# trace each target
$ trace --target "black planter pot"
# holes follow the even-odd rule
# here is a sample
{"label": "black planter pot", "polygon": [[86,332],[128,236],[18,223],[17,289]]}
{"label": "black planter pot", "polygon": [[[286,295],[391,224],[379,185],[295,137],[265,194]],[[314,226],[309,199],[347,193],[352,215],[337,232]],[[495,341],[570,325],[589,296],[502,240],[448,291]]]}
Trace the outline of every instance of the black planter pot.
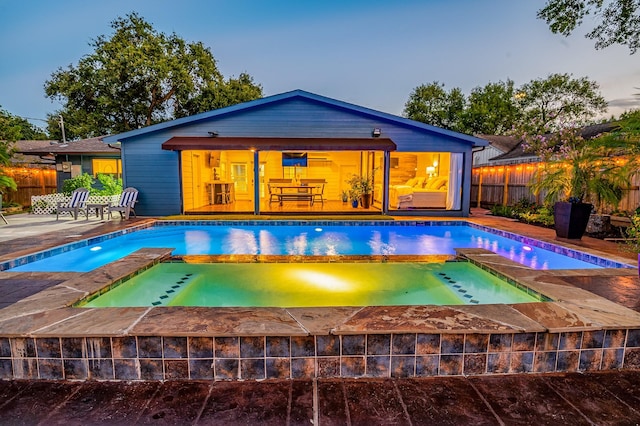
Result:
{"label": "black planter pot", "polygon": [[373,194],[369,193],[370,194],[365,194],[361,195],[360,200],[360,204],[363,208],[368,209],[371,205]]}
{"label": "black planter pot", "polygon": [[557,237],[571,239],[580,239],[584,233],[588,224],[592,208],[592,204],[584,203],[557,202],[554,206],[554,213],[555,229]]}

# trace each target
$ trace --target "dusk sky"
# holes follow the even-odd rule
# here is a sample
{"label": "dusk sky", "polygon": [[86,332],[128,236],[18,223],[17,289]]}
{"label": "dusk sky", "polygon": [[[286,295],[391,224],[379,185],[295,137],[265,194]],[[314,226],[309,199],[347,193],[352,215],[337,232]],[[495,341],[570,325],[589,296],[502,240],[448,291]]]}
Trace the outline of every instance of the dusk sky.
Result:
{"label": "dusk sky", "polygon": [[289,1],[229,0],[120,0],[98,1],[74,0],[2,0],[0,6],[0,106],[11,114],[32,118],[43,118],[61,107],[45,97],[43,85],[58,68],[77,64],[81,57],[93,52],[90,42],[98,36],[112,34],[110,22],[135,11],[159,32],[176,34],[187,41],[200,41],[210,48],[223,75],[228,78],[247,71],[263,87],[265,96],[299,89],[400,116],[412,90],[419,85],[439,80],[448,89],[459,86],[466,95],[475,87],[512,78],[517,86],[553,73],[568,73],[596,81],[610,106],[607,116],[640,106],[640,88],[640,53],[631,56],[627,47],[618,46],[596,51],[592,41],[583,37],[591,22],[568,38],[552,34],[544,22],[536,19],[536,11],[544,5],[544,0],[408,0],[404,1],[358,0]]}

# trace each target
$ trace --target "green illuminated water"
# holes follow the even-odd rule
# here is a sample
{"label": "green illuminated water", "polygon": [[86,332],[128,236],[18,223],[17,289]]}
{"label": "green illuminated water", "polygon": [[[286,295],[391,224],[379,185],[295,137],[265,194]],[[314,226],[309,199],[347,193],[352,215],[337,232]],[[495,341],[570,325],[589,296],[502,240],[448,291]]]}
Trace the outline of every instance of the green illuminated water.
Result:
{"label": "green illuminated water", "polygon": [[442,305],[532,302],[536,299],[493,275],[465,262],[442,263],[227,263],[205,264],[166,263],[155,266],[82,306],[89,307],[175,306],[240,307],[378,306],[383,305]]}

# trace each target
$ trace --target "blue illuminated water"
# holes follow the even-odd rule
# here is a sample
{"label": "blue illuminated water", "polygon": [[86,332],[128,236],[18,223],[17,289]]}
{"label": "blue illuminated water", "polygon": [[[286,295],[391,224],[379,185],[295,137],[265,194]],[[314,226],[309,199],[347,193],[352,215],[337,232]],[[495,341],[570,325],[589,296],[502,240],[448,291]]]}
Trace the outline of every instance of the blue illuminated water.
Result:
{"label": "blue illuminated water", "polygon": [[173,255],[199,254],[204,255],[230,254],[267,255],[404,255],[455,254],[455,248],[483,248],[529,267],[537,269],[578,269],[595,268],[599,266],[467,226],[380,226],[363,224],[358,226],[335,225],[197,226],[160,226],[141,230],[13,268],[12,271],[55,271],[84,272],[89,271],[121,258],[141,248],[173,248]]}

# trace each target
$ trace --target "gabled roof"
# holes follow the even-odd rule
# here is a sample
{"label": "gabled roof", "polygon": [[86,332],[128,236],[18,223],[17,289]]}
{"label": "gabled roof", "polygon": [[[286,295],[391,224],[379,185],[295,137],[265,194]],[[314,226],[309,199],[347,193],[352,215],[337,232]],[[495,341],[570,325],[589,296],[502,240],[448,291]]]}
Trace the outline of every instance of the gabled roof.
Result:
{"label": "gabled roof", "polygon": [[510,151],[518,145],[519,141],[516,137],[512,136],[500,135],[487,135],[481,134],[476,136],[488,141],[489,145],[504,153],[506,153]]}
{"label": "gabled roof", "polygon": [[34,153],[25,155],[24,152],[31,149],[42,148],[48,147],[51,143],[55,143],[57,141],[47,140],[20,140],[18,141],[14,141],[11,145],[15,151],[10,160],[11,164],[16,165],[29,165],[33,166],[36,165],[40,166],[45,165],[55,165],[55,158],[46,154],[41,155],[37,153]]}
{"label": "gabled roof", "polygon": [[475,146],[486,146],[487,142],[477,137],[455,132],[409,119],[363,107],[300,90],[293,91],[267,97],[178,119],[153,125],[119,134],[105,137],[103,141],[109,143],[119,142],[130,138],[189,124],[193,124],[226,115],[288,100],[303,99],[319,103],[335,108],[349,111],[360,115],[390,122],[403,126],[426,131],[466,141]]}
{"label": "gabled roof", "polygon": [[[521,161],[535,161],[539,158],[533,153],[524,151],[521,140],[516,140],[514,137],[513,140],[517,142],[512,149],[505,153],[492,158],[489,160],[492,162]],[[580,129],[580,136],[584,139],[591,139],[596,137],[603,133],[608,133],[620,127],[616,122],[609,122],[607,123],[603,123],[585,126]]]}
{"label": "gabled roof", "polygon": [[102,136],[74,141],[70,141],[63,144],[56,141],[17,141],[16,146],[17,152],[28,155],[43,155],[52,154],[56,155],[63,154],[120,154],[120,148],[103,143]]}

